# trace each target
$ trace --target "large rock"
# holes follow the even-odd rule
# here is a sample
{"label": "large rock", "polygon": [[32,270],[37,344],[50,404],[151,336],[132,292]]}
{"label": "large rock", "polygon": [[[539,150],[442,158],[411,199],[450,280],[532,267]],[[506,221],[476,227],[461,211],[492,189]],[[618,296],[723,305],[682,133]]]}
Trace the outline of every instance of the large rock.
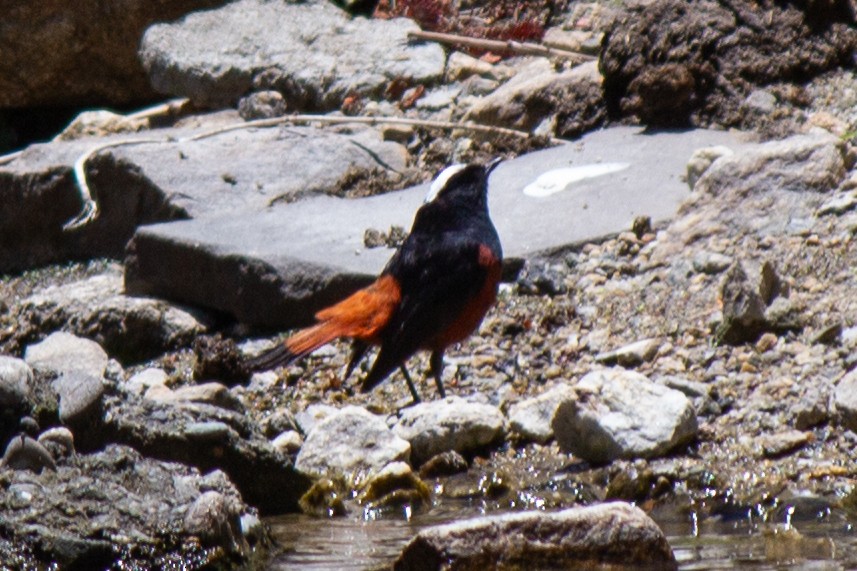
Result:
{"label": "large rock", "polygon": [[239,0],[220,9],[193,14],[175,23],[152,26],[141,42],[140,56],[156,89],[164,93],[184,96],[201,105],[230,105],[252,90],[276,90],[282,93],[289,107],[301,109],[338,108],[347,95],[380,96],[393,79],[411,84],[433,83],[442,77],[445,60],[442,48],[435,43],[410,43],[407,34],[420,28],[406,19],[378,20],[351,17],[328,2],[316,1],[297,4],[256,0]]}
{"label": "large rock", "polygon": [[317,422],[309,433],[296,459],[295,466],[303,472],[320,477],[344,477],[350,484],[359,483],[391,462],[408,460],[412,449],[409,443],[398,436],[388,428],[383,418],[372,414],[360,407],[348,406]]}
{"label": "large rock", "polygon": [[657,0],[653,2],[632,2],[616,19],[604,39],[600,64],[605,77],[605,95],[613,113],[638,116],[644,123],[658,125],[681,125],[705,123],[713,119],[726,124],[739,124],[743,118],[742,102],[758,86],[792,81],[796,76],[805,81],[826,71],[849,64],[857,42],[853,9],[848,0],[835,0],[825,3],[809,2],[784,5],[746,0],[706,1],[695,2],[690,10],[683,0]]}
{"label": "large rock", "polygon": [[708,166],[701,169],[692,193],[679,210],[679,218],[668,227],[666,236],[659,240],[660,247],[653,252],[652,261],[673,263],[686,257],[689,245],[717,236],[730,236],[731,243],[738,244],[747,236],[770,237],[803,235],[812,228],[818,209],[829,197],[829,193],[843,182],[850,160],[843,142],[828,134],[814,133],[792,137],[779,141],[757,144],[728,145],[734,153],[721,152]]}
{"label": "large rock", "polygon": [[560,447],[590,462],[606,462],[621,458],[650,458],[663,455],[694,438],[698,428],[695,410],[689,399],[682,393],[651,381],[642,374],[618,368],[589,372],[574,387],[576,395],[560,404],[551,424]]}
{"label": "large rock", "polygon": [[189,0],[148,2],[144,0],[132,0],[107,10],[99,0],[87,0],[71,3],[61,0],[19,3],[4,12],[3,22],[0,26],[0,43],[3,47],[0,59],[0,108],[18,108],[44,106],[59,106],[66,107],[95,104],[116,106],[148,100],[156,96],[137,57],[137,50],[144,31],[154,22],[172,20],[192,11],[221,5],[225,0]]}
{"label": "large rock", "polygon": [[538,511],[481,517],[422,530],[407,546],[392,567],[397,571],[475,571],[485,569],[566,569],[605,565],[626,568],[677,569],[677,563],[665,536],[655,523],[640,509],[625,503],[610,503],[582,508],[575,508],[552,513]]}
{"label": "large rock", "polygon": [[[163,129],[140,134],[32,145],[13,161],[0,167],[0,186],[8,199],[0,202],[0,272],[16,271],[51,262],[102,256],[120,257],[136,226],[161,221],[264,210],[272,203],[340,189],[345,180],[388,167],[400,172],[405,168],[405,152],[399,144],[384,142],[374,130],[362,129],[349,136],[313,128],[238,130],[195,141],[166,142],[170,139],[184,139],[212,128],[242,121],[234,114],[203,120],[200,128]],[[127,138],[164,140],[155,143],[118,147],[100,152],[87,163],[88,183],[100,206],[100,217],[78,231],[63,232],[61,226],[80,211],[79,193],[72,174],[74,162],[95,145]]]}
{"label": "large rock", "polygon": [[77,426],[91,419],[100,415],[103,396],[105,389],[101,376],[81,371],[70,371],[61,375],[52,385],[59,398],[59,415],[60,421],[67,425]]}
{"label": "large rock", "polygon": [[598,71],[597,62],[589,62],[562,72],[557,72],[547,60],[540,58],[518,72],[512,79],[473,105],[464,118],[481,123],[521,129],[531,131],[543,123],[554,125],[547,128],[547,134],[569,138],[574,138],[599,126],[606,118],[606,109],[602,93],[602,77]]}
{"label": "large rock", "polygon": [[66,332],[55,332],[40,342],[27,347],[25,352],[24,359],[29,366],[36,372],[54,376],[77,372],[94,377],[101,378],[104,374],[109,360],[106,352],[94,341],[82,338]]}
{"label": "large rock", "polygon": [[843,155],[845,146],[841,139],[826,133],[793,136],[787,139],[744,147],[740,153],[725,154],[713,161],[697,180],[694,186],[695,191],[720,195],[729,192],[740,196],[752,193],[762,193],[775,189],[791,191],[828,191],[836,187],[844,177],[847,171]]}
{"label": "large rock", "polygon": [[842,425],[846,428],[853,431],[857,431],[857,369],[851,371],[841,378],[835,388],[832,401],[835,414]]}
{"label": "large rock", "polygon": [[28,406],[31,394],[31,385],[33,381],[33,371],[25,361],[11,356],[0,355],[0,410],[7,410],[20,411]]}
{"label": "large rock", "polygon": [[554,434],[551,424],[559,405],[564,401],[575,396],[573,389],[570,385],[561,384],[537,396],[517,402],[510,407],[508,413],[511,431],[525,439],[543,443],[553,438]]}
{"label": "large rock", "polygon": [[396,434],[410,443],[413,463],[418,466],[435,455],[449,451],[464,453],[480,449],[502,438],[505,433],[505,419],[499,408],[486,404],[470,402],[456,396],[452,396],[444,399],[416,404],[402,412],[401,417],[393,429]]}
{"label": "large rock", "polygon": [[[239,522],[242,517],[255,516],[255,510],[246,505],[233,485],[218,471],[202,477],[197,470],[177,463],[166,463],[146,458],[130,448],[110,445],[96,454],[74,456],[53,471],[43,471],[40,475],[19,471],[5,473],[5,492],[0,494],[1,528],[4,537],[15,537],[15,544],[10,548],[0,541],[0,561],[16,563],[15,568],[41,568],[57,564],[65,569],[103,569],[115,567],[158,568],[180,565],[190,560],[203,561],[213,566],[248,562],[252,554],[247,537]],[[206,518],[194,517],[213,494],[219,498],[218,512]]]}
{"label": "large rock", "polygon": [[149,457],[192,465],[204,472],[215,469],[224,471],[240,491],[243,498],[266,514],[296,511],[298,499],[309,488],[310,482],[304,475],[295,470],[288,456],[274,448],[245,414],[210,404],[191,402],[164,403],[149,399],[142,400],[123,395],[116,395],[106,399],[103,427],[98,431],[103,441],[124,444],[132,447]]}
{"label": "large rock", "polygon": [[[129,248],[126,275],[127,290],[214,308],[249,323],[271,327],[293,326],[309,322],[316,311],[374,279],[393,252],[386,248],[366,248],[363,240],[367,229],[385,230],[394,225],[408,228],[426,193],[425,185],[398,192],[351,200],[320,197],[277,206],[263,213],[225,213],[217,217],[147,226],[138,231]],[[628,229],[635,216],[648,215],[656,222],[671,218],[688,191],[681,179],[694,148],[726,143],[739,144],[735,134],[711,131],[645,134],[637,128],[616,128],[590,133],[575,144],[534,152],[500,165],[491,175],[489,198],[492,217],[499,231],[509,271],[519,268],[523,260]]]}
{"label": "large rock", "polygon": [[61,329],[96,341],[112,355],[124,361],[137,361],[158,355],[168,350],[187,345],[199,334],[207,329],[199,315],[164,301],[150,298],[132,297],[123,295],[123,279],[121,274],[111,272],[67,284],[48,287],[32,295],[21,303],[18,315],[17,342],[22,345],[37,335]]}

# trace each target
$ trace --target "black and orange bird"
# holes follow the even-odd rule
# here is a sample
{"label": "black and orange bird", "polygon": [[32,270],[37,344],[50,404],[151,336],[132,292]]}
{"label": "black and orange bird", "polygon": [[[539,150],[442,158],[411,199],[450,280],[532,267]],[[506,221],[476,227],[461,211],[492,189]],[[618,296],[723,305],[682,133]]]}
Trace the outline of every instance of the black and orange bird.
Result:
{"label": "black and orange bird", "polygon": [[498,235],[489,215],[487,200],[488,176],[501,160],[495,160],[487,164],[453,165],[442,171],[433,182],[423,204],[417,211],[410,233],[374,282],[338,303],[318,312],[315,324],[297,332],[272,349],[248,361],[249,370],[264,370],[287,365],[337,338],[350,338],[353,342],[351,357],[344,378],[349,377],[370,346],[380,346],[379,352],[361,387],[364,392],[376,387],[397,368],[401,370],[415,402],[421,400],[405,365],[408,359],[421,350],[430,351],[430,368],[441,397],[445,396],[442,380],[443,354],[448,347],[465,339],[477,328],[496,298],[501,275],[502,251]]}

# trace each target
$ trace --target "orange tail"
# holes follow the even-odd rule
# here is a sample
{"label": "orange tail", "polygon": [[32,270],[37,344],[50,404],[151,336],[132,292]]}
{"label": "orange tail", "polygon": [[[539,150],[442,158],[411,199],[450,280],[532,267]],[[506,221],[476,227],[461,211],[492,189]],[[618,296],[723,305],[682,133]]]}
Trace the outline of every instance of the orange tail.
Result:
{"label": "orange tail", "polygon": [[316,316],[320,322],[296,333],[274,348],[246,362],[246,366],[252,371],[266,370],[289,364],[339,337],[348,337],[368,343],[372,343],[391,318],[401,298],[399,284],[390,276],[382,276],[377,281],[335,305],[319,312]]}
{"label": "orange tail", "polygon": [[253,371],[267,370],[287,365],[341,336],[340,328],[331,322],[323,322],[299,331],[288,339],[258,356],[247,361],[247,367]]}

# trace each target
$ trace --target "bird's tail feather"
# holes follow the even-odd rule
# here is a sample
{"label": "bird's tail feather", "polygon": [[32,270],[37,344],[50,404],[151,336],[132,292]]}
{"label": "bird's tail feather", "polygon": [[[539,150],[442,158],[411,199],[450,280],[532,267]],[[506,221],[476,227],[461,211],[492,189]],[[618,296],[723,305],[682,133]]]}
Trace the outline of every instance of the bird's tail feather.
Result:
{"label": "bird's tail feather", "polygon": [[247,360],[246,365],[250,371],[261,371],[289,365],[298,359],[310,353],[340,336],[337,326],[327,322],[323,322],[307,328],[298,332],[273,348],[264,352],[258,356]]}

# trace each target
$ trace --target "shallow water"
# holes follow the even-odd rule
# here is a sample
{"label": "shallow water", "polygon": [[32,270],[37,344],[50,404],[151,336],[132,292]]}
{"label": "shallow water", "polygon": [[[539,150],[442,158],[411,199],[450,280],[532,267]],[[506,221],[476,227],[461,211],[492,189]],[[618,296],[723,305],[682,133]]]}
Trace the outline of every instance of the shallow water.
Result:
{"label": "shallow water", "polygon": [[[790,527],[782,523],[758,523],[749,516],[726,521],[718,517],[697,523],[693,517],[652,514],[669,539],[682,571],[696,571],[728,569],[779,570],[808,570],[819,571],[857,569],[857,534],[851,524],[841,517],[823,517],[795,523]],[[326,520],[302,515],[283,516],[267,520],[283,551],[272,560],[270,569],[311,571],[376,569],[389,566],[409,540],[423,527],[484,515],[481,510],[472,506],[436,506],[429,513],[416,515],[408,520],[404,517],[386,517],[375,520],[364,520],[351,517]]]}

